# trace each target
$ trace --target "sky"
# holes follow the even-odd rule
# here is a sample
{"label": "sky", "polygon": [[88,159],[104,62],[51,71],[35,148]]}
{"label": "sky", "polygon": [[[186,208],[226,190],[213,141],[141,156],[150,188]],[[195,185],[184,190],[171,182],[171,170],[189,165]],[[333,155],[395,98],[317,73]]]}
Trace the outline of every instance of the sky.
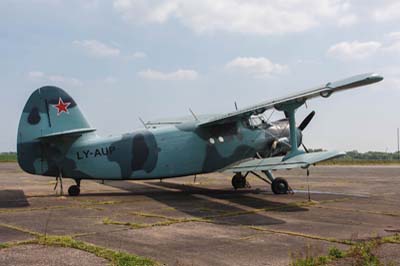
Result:
{"label": "sky", "polygon": [[[99,134],[105,136],[129,132],[143,127],[138,119],[148,120],[190,115],[189,108],[196,114],[216,114],[234,111],[234,101],[240,108],[361,73],[376,72],[386,78],[381,83],[336,94],[327,99],[315,99],[299,109],[297,114],[298,124],[312,110],[316,110],[316,116],[304,132],[304,142],[308,147],[340,150],[379,151],[393,151],[397,149],[396,129],[400,126],[398,115],[400,110],[400,2],[393,0],[372,1],[360,0],[171,0],[67,0],[1,0],[0,5],[0,86],[2,94],[0,102],[1,130],[0,151],[15,151],[18,122],[25,102],[34,90],[45,85],[59,86],[68,92],[80,106],[91,126],[97,128]],[[276,111],[272,117],[277,120],[283,115]]]}

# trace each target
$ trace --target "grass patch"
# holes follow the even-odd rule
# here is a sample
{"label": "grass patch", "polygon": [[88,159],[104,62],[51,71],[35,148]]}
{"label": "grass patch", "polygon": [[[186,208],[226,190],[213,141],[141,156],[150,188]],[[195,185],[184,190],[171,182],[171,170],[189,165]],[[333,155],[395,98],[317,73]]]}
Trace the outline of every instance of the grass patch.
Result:
{"label": "grass patch", "polygon": [[31,231],[27,229],[12,225],[0,223],[0,226],[10,229],[15,230],[21,232],[27,233],[34,236],[38,237],[42,234],[32,231]]}
{"label": "grass patch", "polygon": [[137,256],[128,253],[116,251],[91,244],[82,241],[76,240],[69,236],[40,236],[38,239],[38,244],[45,245],[54,246],[58,246],[77,249],[88,252],[111,261],[113,265],[118,266],[150,266],[157,265],[156,262],[150,259]]}
{"label": "grass patch", "polygon": [[329,253],[335,254],[332,256],[331,255],[325,256],[315,256],[312,248],[311,245],[307,245],[305,249],[304,254],[301,252],[296,253],[298,254],[291,254],[292,260],[291,266],[324,266],[335,259],[337,254],[341,251],[336,248],[337,247],[332,247],[329,251]]}
{"label": "grass patch", "polygon": [[375,240],[371,241],[357,244],[354,246],[347,252],[346,257],[349,257],[353,259],[353,264],[351,265],[358,266],[365,266],[363,265],[372,266],[378,266],[382,265],[379,260],[375,253],[377,247],[378,247],[379,243],[377,240]]}
{"label": "grass patch", "polygon": [[329,257],[336,259],[343,258],[346,256],[346,253],[340,250],[339,248],[335,247],[331,247],[329,250]]}
{"label": "grass patch", "polygon": [[382,215],[395,217],[399,217],[400,216],[400,212],[393,212],[381,211],[367,210],[355,209],[338,207],[328,206],[315,206],[316,208],[329,209],[336,210],[353,212],[364,213]]}
{"label": "grass patch", "polygon": [[0,224],[0,226],[28,233],[36,237],[33,239],[24,241],[16,242],[4,243],[0,243],[0,249],[12,247],[13,246],[29,244],[37,244],[49,246],[56,246],[61,247],[78,249],[87,252],[91,253],[99,257],[101,257],[111,262],[113,266],[154,266],[159,264],[152,259],[140,257],[135,255],[124,252],[117,251],[95,245],[78,240],[77,240],[70,236],[64,236],[46,235],[35,232],[19,227],[11,225],[5,224]]}
{"label": "grass patch", "polygon": [[0,156],[0,162],[17,162],[17,154],[15,153],[1,153]]}
{"label": "grass patch", "polygon": [[178,218],[167,216],[156,214],[151,213],[135,212],[131,212],[132,215],[149,218],[159,218],[169,220],[165,222],[162,222],[154,223],[154,225],[160,224],[164,224],[164,223],[168,224],[168,222],[176,223],[193,222],[211,222],[211,217],[199,218],[195,217],[189,218]]}
{"label": "grass patch", "polygon": [[310,247],[308,246],[305,254],[298,253],[293,256],[292,254],[292,261],[291,266],[325,266],[334,261],[345,259],[345,265],[360,266],[383,266],[377,255],[377,249],[381,244],[386,243],[393,243],[390,241],[396,241],[400,240],[399,234],[394,236],[386,237],[379,239],[357,243],[351,246],[350,250],[343,251],[334,246],[330,248],[327,256],[313,256]]}
{"label": "grass patch", "polygon": [[323,266],[328,265],[326,264],[332,261],[326,256],[314,257],[310,256],[312,257],[301,258],[297,259],[296,260],[292,262],[291,266]]}
{"label": "grass patch", "polygon": [[7,213],[24,212],[37,211],[48,210],[52,210],[69,208],[78,207],[76,206],[47,206],[47,207],[29,208],[22,208],[4,209],[0,210],[0,213]]}
{"label": "grass patch", "polygon": [[130,212],[130,214],[137,216],[148,218],[156,218],[169,219],[173,219],[175,218],[167,216],[156,214],[151,213],[137,212]]}
{"label": "grass patch", "polygon": [[348,240],[341,240],[333,238],[328,237],[324,237],[315,235],[311,235],[297,232],[281,230],[269,229],[261,227],[255,226],[246,226],[244,227],[258,231],[274,233],[287,235],[300,237],[312,239],[317,240],[327,241],[328,242],[350,245],[354,244],[352,241]]}
{"label": "grass patch", "polygon": [[103,219],[103,224],[108,225],[117,225],[128,226],[134,229],[138,229],[148,227],[150,226],[146,224],[135,223],[127,222],[122,222],[113,220],[107,217]]}
{"label": "grass patch", "polygon": [[399,244],[400,244],[400,234],[395,234],[397,235],[384,237],[382,239],[383,244],[384,243]]}
{"label": "grass patch", "polygon": [[165,219],[167,220],[159,222],[153,223],[136,223],[126,222],[116,221],[111,219],[107,217],[103,219],[103,224],[108,224],[117,225],[128,226],[132,228],[133,229],[137,229],[153,227],[160,226],[168,226],[174,224],[192,222],[211,222],[211,220],[204,219],[200,218],[169,218],[162,216],[160,217],[157,215],[148,214],[144,215],[141,214],[140,216],[145,217],[156,217]]}
{"label": "grass patch", "polygon": [[6,243],[0,243],[0,249],[2,249],[10,247],[10,244]]}
{"label": "grass patch", "polygon": [[22,245],[33,244],[37,243],[36,237],[35,239],[31,239],[20,241],[10,242],[4,243],[0,243],[0,249],[10,248],[16,246]]}

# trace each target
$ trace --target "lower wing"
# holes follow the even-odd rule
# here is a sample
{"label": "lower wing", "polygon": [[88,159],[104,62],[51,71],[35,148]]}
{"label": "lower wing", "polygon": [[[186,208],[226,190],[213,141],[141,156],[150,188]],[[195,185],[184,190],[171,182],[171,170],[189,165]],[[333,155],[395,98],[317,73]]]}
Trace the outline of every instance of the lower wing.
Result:
{"label": "lower wing", "polygon": [[264,159],[254,159],[238,163],[239,164],[232,165],[227,168],[223,169],[224,172],[241,172],[260,171],[277,170],[299,168],[307,168],[311,165],[320,162],[340,157],[345,155],[345,152],[329,151],[324,151],[322,152],[318,152],[306,153],[295,156],[288,159],[284,160],[284,156],[266,158]]}

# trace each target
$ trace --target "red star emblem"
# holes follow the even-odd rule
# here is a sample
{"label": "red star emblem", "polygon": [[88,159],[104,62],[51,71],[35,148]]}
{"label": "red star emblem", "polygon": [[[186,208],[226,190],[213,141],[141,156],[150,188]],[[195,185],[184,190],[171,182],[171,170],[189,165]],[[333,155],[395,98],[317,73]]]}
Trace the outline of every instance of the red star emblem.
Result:
{"label": "red star emblem", "polygon": [[64,102],[60,96],[59,99],[58,104],[54,105],[53,105],[57,110],[57,116],[59,116],[62,112],[63,114],[63,112],[68,114],[69,113],[68,108],[68,106],[72,103],[68,102]]}

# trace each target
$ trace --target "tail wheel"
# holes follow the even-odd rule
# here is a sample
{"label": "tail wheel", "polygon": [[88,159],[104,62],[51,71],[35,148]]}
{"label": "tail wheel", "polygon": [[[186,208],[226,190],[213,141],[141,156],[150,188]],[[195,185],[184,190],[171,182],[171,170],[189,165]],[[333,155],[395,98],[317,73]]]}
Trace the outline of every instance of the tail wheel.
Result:
{"label": "tail wheel", "polygon": [[274,194],[288,194],[289,188],[288,182],[285,179],[281,178],[276,178],[272,181],[271,188]]}

